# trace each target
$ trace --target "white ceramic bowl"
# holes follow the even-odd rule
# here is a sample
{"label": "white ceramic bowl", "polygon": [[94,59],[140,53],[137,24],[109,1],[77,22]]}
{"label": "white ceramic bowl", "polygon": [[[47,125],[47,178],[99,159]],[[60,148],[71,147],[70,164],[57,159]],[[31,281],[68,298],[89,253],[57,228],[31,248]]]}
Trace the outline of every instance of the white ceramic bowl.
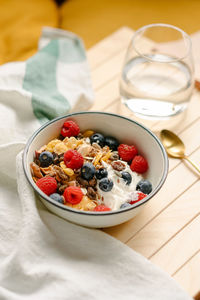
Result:
{"label": "white ceramic bowl", "polygon": [[[40,197],[41,200],[50,211],[61,217],[74,223],[89,227],[100,228],[112,226],[120,224],[134,217],[144,206],[147,201],[148,201],[156,194],[163,184],[166,178],[168,170],[168,158],[164,148],[159,140],[151,131],[140,124],[132,120],[122,116],[109,113],[97,112],[79,112],[55,119],[45,124],[36,131],[28,141],[23,153],[23,165],[25,174],[30,184]],[[115,137],[122,143],[133,144],[138,148],[139,153],[147,159],[149,165],[149,169],[144,176],[153,184],[153,190],[149,195],[139,202],[134,204],[131,208],[127,208],[116,211],[101,212],[101,213],[96,212],[82,211],[76,210],[58,203],[43,193],[33,181],[30,170],[30,164],[33,160],[35,151],[45,144],[59,135],[62,125],[66,119],[75,120],[78,124],[82,132],[89,129],[108,135]]]}

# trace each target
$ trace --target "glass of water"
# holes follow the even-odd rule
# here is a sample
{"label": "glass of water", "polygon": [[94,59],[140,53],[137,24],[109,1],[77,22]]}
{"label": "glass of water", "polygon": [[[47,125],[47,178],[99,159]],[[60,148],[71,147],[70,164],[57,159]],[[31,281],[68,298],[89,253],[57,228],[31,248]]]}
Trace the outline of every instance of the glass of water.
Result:
{"label": "glass of water", "polygon": [[171,25],[165,24],[151,24],[141,28],[135,32],[127,51],[120,80],[120,93],[122,101],[130,110],[140,117],[152,119],[163,119],[177,115],[182,112],[187,108],[192,92],[194,83],[194,70],[190,37],[181,29]]}

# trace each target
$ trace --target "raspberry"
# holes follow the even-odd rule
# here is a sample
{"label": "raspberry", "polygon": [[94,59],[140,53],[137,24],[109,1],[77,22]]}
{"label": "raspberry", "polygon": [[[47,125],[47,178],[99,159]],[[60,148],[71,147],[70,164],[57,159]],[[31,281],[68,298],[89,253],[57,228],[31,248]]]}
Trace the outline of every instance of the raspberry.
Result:
{"label": "raspberry", "polygon": [[73,204],[79,204],[83,197],[83,193],[80,187],[79,187],[70,186],[66,188],[63,194],[64,197],[66,202]]}
{"label": "raspberry", "polygon": [[112,210],[108,207],[104,205],[99,205],[95,207],[93,211],[101,212],[104,211],[108,211]]}
{"label": "raspberry", "polygon": [[84,159],[80,153],[75,150],[69,150],[65,152],[64,157],[64,162],[67,167],[73,169],[77,169],[81,168],[84,162]]}
{"label": "raspberry", "polygon": [[118,153],[120,157],[121,158],[125,161],[129,161],[133,159],[137,154],[138,152],[136,147],[132,145],[120,144],[118,148]]}
{"label": "raspberry", "polygon": [[131,170],[141,174],[147,171],[148,167],[148,163],[145,158],[140,155],[138,155],[134,157],[130,166]]}
{"label": "raspberry", "polygon": [[57,188],[57,182],[55,178],[48,176],[49,177],[44,177],[39,179],[36,183],[36,184],[45,194],[49,196],[50,195],[56,192]]}
{"label": "raspberry", "polygon": [[63,125],[61,131],[61,135],[65,137],[77,136],[79,134],[80,130],[79,126],[73,121],[66,121]]}
{"label": "raspberry", "polygon": [[138,194],[138,199],[130,202],[130,204],[133,204],[141,200],[147,196],[147,195],[141,192],[136,193]]}

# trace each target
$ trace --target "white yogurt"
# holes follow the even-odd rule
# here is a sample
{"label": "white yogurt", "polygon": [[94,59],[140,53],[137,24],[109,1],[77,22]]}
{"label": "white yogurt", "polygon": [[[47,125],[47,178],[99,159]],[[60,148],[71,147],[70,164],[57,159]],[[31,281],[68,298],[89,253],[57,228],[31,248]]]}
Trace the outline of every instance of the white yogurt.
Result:
{"label": "white yogurt", "polygon": [[107,192],[102,191],[99,187],[99,179],[97,183],[97,188],[98,192],[101,197],[102,198],[98,200],[98,204],[103,204],[110,208],[112,209],[110,210],[118,210],[122,204],[128,201],[129,200],[137,200],[137,193],[135,193],[137,184],[142,178],[142,176],[135,172],[132,172],[129,166],[126,162],[123,161],[124,164],[126,164],[126,168],[122,171],[124,172],[128,172],[131,174],[132,178],[132,182],[128,185],[126,185],[126,184],[123,178],[122,178],[115,173],[117,173],[112,167],[112,166],[104,162],[102,162],[103,166],[107,169],[108,175],[108,179],[111,179],[113,182],[113,187],[111,191]]}

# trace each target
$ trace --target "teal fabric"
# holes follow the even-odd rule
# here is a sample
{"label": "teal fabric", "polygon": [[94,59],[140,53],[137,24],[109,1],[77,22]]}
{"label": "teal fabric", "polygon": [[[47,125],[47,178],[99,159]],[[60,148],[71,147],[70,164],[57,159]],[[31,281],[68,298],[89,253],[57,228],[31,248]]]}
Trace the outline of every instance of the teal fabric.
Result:
{"label": "teal fabric", "polygon": [[84,46],[82,40],[72,38],[68,40],[64,39],[59,39],[59,61],[61,61],[67,63],[74,63],[79,62],[86,61],[86,58]]}
{"label": "teal fabric", "polygon": [[26,67],[26,71],[23,84],[23,88],[28,91],[32,92],[32,103],[33,111],[37,119],[42,123],[43,123],[61,115],[65,114],[70,110],[70,106],[68,101],[60,94],[57,88],[56,77],[56,68],[59,55],[59,44],[58,40],[52,40],[48,45],[27,61]]}
{"label": "teal fabric", "polygon": [[70,109],[70,105],[66,98],[62,96],[59,92],[57,88],[56,77],[56,69],[58,60],[63,62],[68,63],[80,62],[86,59],[85,54],[84,48],[79,40],[75,40],[71,39],[69,41],[63,40],[55,40],[57,39],[51,41],[48,45],[27,61],[26,67],[26,71],[23,84],[23,88],[28,91],[32,93],[32,103],[33,111],[37,119],[42,123],[50,120],[54,118],[68,113]]}

